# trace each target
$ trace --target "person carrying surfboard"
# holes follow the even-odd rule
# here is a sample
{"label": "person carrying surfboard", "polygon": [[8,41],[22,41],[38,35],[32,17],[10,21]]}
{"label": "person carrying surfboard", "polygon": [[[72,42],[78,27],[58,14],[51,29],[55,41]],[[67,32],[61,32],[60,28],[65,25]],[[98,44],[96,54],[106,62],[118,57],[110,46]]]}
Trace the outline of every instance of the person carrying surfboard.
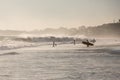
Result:
{"label": "person carrying surfboard", "polygon": [[89,42],[88,38],[86,41],[82,41],[82,44],[86,45],[87,47],[92,46],[94,46],[94,44],[90,42]]}

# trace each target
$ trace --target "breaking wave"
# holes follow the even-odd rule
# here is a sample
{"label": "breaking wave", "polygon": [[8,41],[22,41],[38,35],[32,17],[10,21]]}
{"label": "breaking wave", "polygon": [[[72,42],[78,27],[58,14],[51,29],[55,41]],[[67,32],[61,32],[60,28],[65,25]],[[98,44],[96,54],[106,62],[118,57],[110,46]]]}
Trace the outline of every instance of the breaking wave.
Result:
{"label": "breaking wave", "polygon": [[[26,47],[40,46],[43,45],[51,45],[54,40],[58,45],[65,44],[71,44],[75,43],[72,41],[76,40],[76,44],[80,44],[81,46],[81,41],[85,39],[89,39],[87,38],[83,35],[77,36],[78,35],[74,36],[66,36],[68,37],[64,36],[57,36],[53,35],[55,36],[51,35],[53,36],[48,35],[50,36],[46,35],[42,36],[26,35],[25,36],[21,35],[22,36],[14,36],[10,37],[12,36],[7,36],[3,37],[3,36],[1,37],[0,35],[0,50],[5,50],[14,49]],[[120,45],[120,39],[96,39],[96,41],[95,45],[97,48],[97,46],[112,45]]]}

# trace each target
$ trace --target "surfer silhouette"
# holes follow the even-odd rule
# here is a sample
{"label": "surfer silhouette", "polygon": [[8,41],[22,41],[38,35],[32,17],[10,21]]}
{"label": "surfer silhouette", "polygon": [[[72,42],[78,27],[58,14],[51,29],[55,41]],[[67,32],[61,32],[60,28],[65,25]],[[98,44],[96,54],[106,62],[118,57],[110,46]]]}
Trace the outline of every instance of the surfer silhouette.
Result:
{"label": "surfer silhouette", "polygon": [[87,47],[92,46],[94,46],[94,44],[90,42],[89,42],[88,38],[86,41],[82,41],[82,44],[86,45]]}
{"label": "surfer silhouette", "polygon": [[[89,43],[88,39],[87,38],[87,43]],[[89,47],[89,44],[87,44],[87,47]]]}

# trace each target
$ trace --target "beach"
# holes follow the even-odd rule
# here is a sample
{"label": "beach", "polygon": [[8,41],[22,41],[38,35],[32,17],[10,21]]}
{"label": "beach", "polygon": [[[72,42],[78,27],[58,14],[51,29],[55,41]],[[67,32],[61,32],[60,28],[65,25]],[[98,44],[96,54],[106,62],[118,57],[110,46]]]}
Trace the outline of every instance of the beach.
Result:
{"label": "beach", "polygon": [[50,45],[41,46],[35,47],[31,47],[16,49],[10,50],[6,50],[0,51],[1,55],[0,56],[0,80],[119,80],[120,78],[120,50],[119,46],[99,46],[87,47],[79,44],[75,45],[71,44],[66,44],[62,45],[59,45],[55,47],[53,47]]}

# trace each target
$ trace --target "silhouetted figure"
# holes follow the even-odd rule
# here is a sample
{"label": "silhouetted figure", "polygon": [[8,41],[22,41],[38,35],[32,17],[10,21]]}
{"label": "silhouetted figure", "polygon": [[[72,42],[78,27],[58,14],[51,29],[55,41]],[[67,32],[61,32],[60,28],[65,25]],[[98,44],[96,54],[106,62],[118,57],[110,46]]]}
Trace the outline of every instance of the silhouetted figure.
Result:
{"label": "silhouetted figure", "polygon": [[94,46],[94,44],[89,42],[88,39],[86,41],[82,41],[82,44],[86,45],[87,47],[92,46]]}
{"label": "silhouetted figure", "polygon": [[94,39],[89,42],[91,42],[95,43],[97,41]]}
{"label": "silhouetted figure", "polygon": [[76,40],[74,40],[74,46],[76,44]]}
{"label": "silhouetted figure", "polygon": [[57,46],[58,45],[54,42],[56,41],[53,41],[53,47]]}
{"label": "silhouetted figure", "polygon": [[50,37],[53,43],[52,46],[54,47],[58,44],[55,44],[55,40],[56,38],[52,36]]}
{"label": "silhouetted figure", "polygon": [[55,47],[55,41],[53,41],[53,47]]}
{"label": "silhouetted figure", "polygon": [[[87,43],[89,43],[88,39],[87,38]],[[87,47],[89,47],[89,44],[87,44]]]}

